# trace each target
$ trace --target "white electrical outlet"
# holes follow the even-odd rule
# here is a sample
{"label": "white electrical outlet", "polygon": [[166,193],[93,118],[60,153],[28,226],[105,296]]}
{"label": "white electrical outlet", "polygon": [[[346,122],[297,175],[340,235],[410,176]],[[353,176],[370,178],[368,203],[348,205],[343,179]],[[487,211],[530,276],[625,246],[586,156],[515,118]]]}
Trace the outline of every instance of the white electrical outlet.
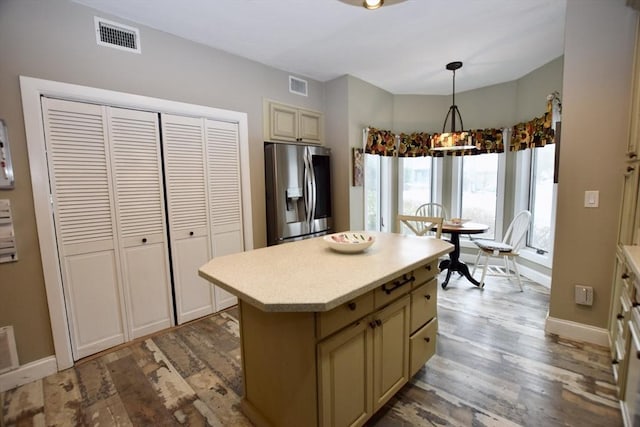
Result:
{"label": "white electrical outlet", "polygon": [[591,306],[593,305],[593,287],[581,285],[575,285],[575,303],[577,304]]}

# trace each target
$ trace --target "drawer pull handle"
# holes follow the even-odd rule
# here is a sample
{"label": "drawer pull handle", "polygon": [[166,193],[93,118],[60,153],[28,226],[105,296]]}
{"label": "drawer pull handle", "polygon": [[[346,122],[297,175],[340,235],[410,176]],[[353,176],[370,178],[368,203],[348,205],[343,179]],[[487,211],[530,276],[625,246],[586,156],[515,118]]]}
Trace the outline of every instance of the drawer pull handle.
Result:
{"label": "drawer pull handle", "polygon": [[147,242],[147,238],[142,238],[142,243],[146,243]]}
{"label": "drawer pull handle", "polygon": [[348,306],[349,310],[354,311],[356,310],[356,306],[357,307],[355,302],[351,302],[347,304],[349,305]]}
{"label": "drawer pull handle", "polygon": [[427,265],[426,268],[427,271],[431,271],[432,267],[431,265]]}
{"label": "drawer pull handle", "polygon": [[375,329],[376,325],[376,322],[375,321],[371,321],[369,324],[369,326],[373,329]]}
{"label": "drawer pull handle", "polygon": [[628,152],[627,154],[629,158],[633,159],[637,157],[637,154],[634,152]]}
{"label": "drawer pull handle", "polygon": [[628,279],[630,277],[628,273],[623,273],[621,277],[623,279]]}
{"label": "drawer pull handle", "polygon": [[424,339],[428,344],[430,342],[430,338],[429,337],[425,337]]}
{"label": "drawer pull handle", "polygon": [[613,359],[611,363],[614,365],[615,365],[619,363],[617,359]]}
{"label": "drawer pull handle", "polygon": [[425,298],[428,300],[432,299],[431,298],[430,294],[426,294],[428,295],[425,295]]}
{"label": "drawer pull handle", "polygon": [[380,319],[376,319],[375,322],[375,323],[377,326],[381,326],[382,325],[382,321]]}
{"label": "drawer pull handle", "polygon": [[394,281],[392,285],[388,288],[386,284],[382,285],[381,289],[388,295],[392,293],[395,290],[399,288],[408,283],[410,283],[414,281],[415,280],[414,276],[407,277],[405,276],[407,275],[403,276],[403,280],[398,280]]}
{"label": "drawer pull handle", "polygon": [[630,166],[629,165],[626,169],[628,174],[629,173],[630,173],[634,171],[635,169],[634,167]]}
{"label": "drawer pull handle", "polygon": [[616,315],[618,316],[616,316],[618,320],[622,320],[624,319],[624,315],[620,313],[618,314]]}

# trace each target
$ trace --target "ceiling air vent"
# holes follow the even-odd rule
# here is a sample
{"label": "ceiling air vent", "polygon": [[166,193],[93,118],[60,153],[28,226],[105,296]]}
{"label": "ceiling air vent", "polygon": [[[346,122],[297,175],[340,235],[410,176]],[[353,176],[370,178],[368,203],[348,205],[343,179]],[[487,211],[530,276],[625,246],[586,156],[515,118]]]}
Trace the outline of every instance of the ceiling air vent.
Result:
{"label": "ceiling air vent", "polygon": [[307,90],[308,85],[307,81],[289,75],[289,91],[292,93],[304,96],[308,96],[308,88]]}
{"label": "ceiling air vent", "polygon": [[139,30],[135,28],[103,19],[104,18],[94,17],[97,45],[110,47],[130,52],[141,53],[140,45]]}

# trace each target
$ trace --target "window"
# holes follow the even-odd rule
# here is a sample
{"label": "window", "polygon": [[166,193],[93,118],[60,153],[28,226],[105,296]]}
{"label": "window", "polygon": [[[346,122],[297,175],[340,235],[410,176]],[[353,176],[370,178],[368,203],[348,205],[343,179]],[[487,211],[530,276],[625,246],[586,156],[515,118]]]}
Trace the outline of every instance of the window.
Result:
{"label": "window", "polygon": [[432,201],[432,175],[433,157],[407,157],[399,159],[400,176],[399,189],[399,212],[409,215],[415,214],[417,208],[423,204]]}
{"label": "window", "polygon": [[365,206],[364,210],[366,231],[380,231],[387,232],[391,231],[392,221],[391,193],[393,180],[391,179],[394,168],[392,162],[395,158],[366,154],[364,158],[365,176],[364,192],[365,202]]}
{"label": "window", "polygon": [[365,154],[364,157],[365,182],[364,187],[365,207],[364,211],[365,217],[365,231],[379,231],[381,222],[380,217],[380,201],[381,197],[380,188],[380,156]]}
{"label": "window", "polygon": [[459,213],[460,217],[470,219],[475,222],[489,225],[489,230],[481,237],[494,238],[498,217],[498,202],[499,192],[502,192],[498,185],[499,167],[499,155],[495,153],[470,156],[464,156],[457,160],[461,168],[459,190],[457,191],[458,209],[453,210]]}
{"label": "window", "polygon": [[556,146],[553,144],[533,149],[530,170],[531,172],[529,194],[529,209],[532,214],[531,228],[528,237],[528,241],[527,245],[538,250],[542,250],[546,252],[551,252],[553,243],[552,226],[555,210],[554,201],[554,188],[553,179],[554,171],[555,149]]}

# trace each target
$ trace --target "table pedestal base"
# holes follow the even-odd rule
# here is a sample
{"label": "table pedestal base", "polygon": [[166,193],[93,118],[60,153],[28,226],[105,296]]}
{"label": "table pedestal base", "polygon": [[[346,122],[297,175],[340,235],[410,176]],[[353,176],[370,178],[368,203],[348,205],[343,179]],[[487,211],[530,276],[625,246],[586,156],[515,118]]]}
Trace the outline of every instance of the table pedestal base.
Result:
{"label": "table pedestal base", "polygon": [[472,277],[466,264],[459,259],[460,253],[459,234],[455,233],[451,233],[451,242],[454,246],[454,251],[450,253],[450,259],[441,261],[439,267],[441,271],[447,269],[446,277],[441,286],[445,289],[450,279],[452,272],[458,272],[476,286],[480,286],[480,283]]}

